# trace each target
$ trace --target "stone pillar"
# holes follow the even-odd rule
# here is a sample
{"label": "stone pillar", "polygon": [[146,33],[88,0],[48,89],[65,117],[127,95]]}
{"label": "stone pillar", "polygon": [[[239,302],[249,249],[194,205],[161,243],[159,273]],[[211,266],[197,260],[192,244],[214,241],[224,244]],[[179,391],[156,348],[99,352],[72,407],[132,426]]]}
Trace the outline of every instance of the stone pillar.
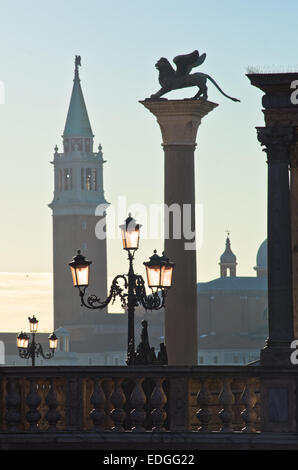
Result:
{"label": "stone pillar", "polygon": [[[173,204],[178,205],[181,212],[181,220],[170,216],[169,221],[168,231],[165,235],[165,253],[176,265],[174,273],[173,285],[167,296],[165,312],[165,336],[169,365],[197,365],[197,288],[196,265],[195,235],[189,239],[183,227],[195,233],[195,187],[194,152],[196,145],[197,130],[202,118],[215,108],[217,104],[207,101],[199,100],[167,100],[153,101],[147,100],[140,102],[154,114],[161,129],[165,159],[164,186],[164,206],[170,208]],[[167,232],[167,215],[165,210],[165,228]]]}
{"label": "stone pillar", "polygon": [[291,203],[292,245],[292,260],[293,282],[293,308],[294,338],[298,340],[298,208],[298,139],[298,129],[296,126],[295,138],[295,142],[292,147],[290,158],[290,185]]}
{"label": "stone pillar", "polygon": [[265,146],[264,150],[267,154],[268,172],[268,218],[267,222],[268,238],[268,309],[269,335],[265,347],[261,352],[261,364],[279,366],[290,365],[290,344],[293,339],[293,313],[292,278],[291,231],[290,202],[289,173],[289,164],[290,148],[293,136],[293,128],[273,126],[269,127],[257,127],[259,143]]}

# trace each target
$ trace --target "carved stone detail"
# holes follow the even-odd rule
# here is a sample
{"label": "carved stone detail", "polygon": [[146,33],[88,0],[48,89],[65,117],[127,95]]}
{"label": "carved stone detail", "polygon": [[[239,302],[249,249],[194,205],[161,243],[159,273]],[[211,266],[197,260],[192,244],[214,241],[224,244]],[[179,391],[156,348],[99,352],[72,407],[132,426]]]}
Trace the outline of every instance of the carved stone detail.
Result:
{"label": "carved stone detail", "polygon": [[165,429],[163,426],[167,415],[164,408],[167,402],[167,398],[165,393],[163,387],[164,378],[159,377],[155,379],[155,387],[152,393],[150,398],[150,402],[154,409],[151,413],[152,419],[154,425],[152,431],[158,432],[165,431]]}
{"label": "carved stone detail", "polygon": [[94,379],[94,388],[90,400],[94,407],[89,414],[92,420],[94,425],[93,430],[96,431],[104,431],[105,412],[105,408],[106,398],[101,385],[101,380],[97,379]]}
{"label": "carved stone detail", "polygon": [[27,395],[26,402],[30,410],[26,413],[26,417],[29,424],[29,430],[32,431],[37,431],[38,429],[38,423],[41,417],[41,413],[37,410],[41,402],[41,400],[37,390],[37,385],[34,379],[30,379],[29,378],[30,382],[29,394]]}
{"label": "carved stone detail", "polygon": [[123,408],[126,402],[126,398],[122,389],[122,383],[123,379],[118,377],[115,381],[114,390],[112,394],[110,399],[112,404],[115,408],[111,411],[110,415],[113,421],[114,425],[112,429],[113,431],[122,432],[124,431],[123,423],[126,416],[126,414]]}
{"label": "carved stone detail", "polygon": [[257,397],[255,392],[256,388],[256,378],[247,378],[244,390],[241,396],[241,403],[245,404],[245,409],[240,413],[245,423],[245,427],[241,431],[247,433],[252,432],[256,432],[255,426],[257,419],[257,414],[254,408],[257,401]]}
{"label": "carved stone detail", "polygon": [[60,418],[60,414],[57,410],[58,404],[57,398],[55,390],[55,384],[53,379],[50,379],[49,391],[46,398],[46,403],[49,409],[46,415],[46,418],[49,424],[49,426],[48,430],[51,431],[56,431],[57,422],[58,422]]}
{"label": "carved stone detail", "polygon": [[222,426],[220,430],[222,432],[232,432],[233,430],[232,426],[233,414],[232,406],[235,402],[235,398],[233,392],[232,394],[231,385],[232,379],[228,378],[223,378],[223,387],[221,393],[219,394],[218,401],[223,407],[218,414],[222,422]]}
{"label": "carved stone detail", "polygon": [[263,149],[267,154],[269,162],[279,161],[284,160],[289,162],[289,154],[290,146],[292,142],[293,138],[293,128],[287,127],[278,127],[272,126],[270,127],[257,127],[257,137],[262,146],[267,147]]}
{"label": "carved stone detail", "polygon": [[211,394],[210,393],[208,384],[207,379],[201,379],[201,386],[199,391],[197,395],[197,402],[200,407],[196,414],[200,424],[197,431],[203,432],[207,432],[209,429],[209,423],[211,418],[210,405]]}
{"label": "carved stone detail", "polygon": [[131,417],[133,426],[131,431],[137,432],[141,432],[145,431],[145,427],[143,425],[146,417],[146,413],[144,409],[146,402],[146,396],[143,390],[142,385],[144,378],[135,378],[135,386],[130,398],[131,404],[133,406],[133,410],[129,413]]}

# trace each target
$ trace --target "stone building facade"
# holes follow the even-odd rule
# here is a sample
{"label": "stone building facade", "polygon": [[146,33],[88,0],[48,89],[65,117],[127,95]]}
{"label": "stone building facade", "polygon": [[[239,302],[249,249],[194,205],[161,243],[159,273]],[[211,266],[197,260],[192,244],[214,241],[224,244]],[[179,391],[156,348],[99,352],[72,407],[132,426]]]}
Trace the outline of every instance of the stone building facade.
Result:
{"label": "stone building facade", "polygon": [[198,317],[199,341],[198,364],[243,364],[258,360],[261,347],[268,335],[267,266],[267,239],[262,243],[258,251],[255,269],[256,273],[255,277],[236,276],[237,259],[232,251],[229,237],[227,237],[225,250],[220,259],[220,277],[211,281],[198,284]]}

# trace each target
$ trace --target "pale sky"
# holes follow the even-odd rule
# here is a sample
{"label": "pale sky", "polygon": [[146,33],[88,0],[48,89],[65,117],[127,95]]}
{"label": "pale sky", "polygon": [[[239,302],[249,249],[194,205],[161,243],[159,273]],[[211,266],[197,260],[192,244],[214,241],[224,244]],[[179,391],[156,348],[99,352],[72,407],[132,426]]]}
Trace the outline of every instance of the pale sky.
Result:
{"label": "pale sky", "polygon": [[[211,75],[227,93],[240,99],[242,103],[235,103],[225,98],[210,84],[209,99],[220,105],[204,119],[199,130],[196,154],[196,202],[202,204],[204,212],[203,225],[203,243],[198,255],[198,281],[207,281],[219,276],[218,260],[224,249],[227,228],[231,231],[232,248],[238,259],[238,275],[253,275],[257,249],[266,236],[266,158],[257,141],[255,127],[264,124],[261,109],[261,92],[251,86],[245,74],[247,65],[279,67],[280,72],[297,64],[297,25],[298,5],[295,0],[220,1],[136,0],[125,1],[77,0],[17,0],[10,2],[0,1],[0,33],[1,55],[0,80],[5,83],[6,101],[0,107],[1,174],[0,196],[2,219],[0,272],[52,273],[52,227],[51,212],[47,205],[53,198],[53,168],[50,164],[55,144],[61,149],[61,136],[64,126],[72,87],[74,55],[79,54],[83,58],[80,73],[84,95],[95,139],[95,150],[101,142],[106,162],[104,169],[104,187],[107,200],[116,205],[119,195],[126,196],[129,203],[151,204],[163,202],[163,155],[160,132],[154,117],[137,102],[158,90],[158,74],[153,64],[162,56],[169,58],[198,49],[208,55],[200,70]],[[9,329],[13,319],[5,311],[19,315],[24,304],[35,313],[48,310],[48,323],[52,322],[51,274],[42,274],[35,288],[21,276],[1,274],[1,329]],[[120,241],[108,241],[108,268],[110,277],[126,271],[126,256],[121,250]],[[142,263],[156,247],[161,252],[163,241],[143,240],[137,256],[136,267],[140,274],[144,274]],[[192,90],[171,94],[172,98],[193,96]]]}
{"label": "pale sky", "polygon": [[29,331],[29,327],[28,316],[34,315],[39,319],[38,332],[47,332],[51,331],[53,327],[52,288],[52,273],[22,273],[4,272],[0,274],[0,309],[1,331]]}

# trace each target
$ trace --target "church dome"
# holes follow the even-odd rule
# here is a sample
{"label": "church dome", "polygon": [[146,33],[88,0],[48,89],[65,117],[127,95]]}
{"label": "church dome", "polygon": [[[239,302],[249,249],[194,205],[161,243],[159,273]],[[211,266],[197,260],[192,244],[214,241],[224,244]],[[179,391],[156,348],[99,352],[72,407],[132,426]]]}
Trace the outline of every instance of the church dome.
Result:
{"label": "church dome", "polygon": [[256,262],[256,267],[254,268],[257,272],[257,276],[267,276],[267,239],[263,241],[263,242],[260,246],[257,253]]}

